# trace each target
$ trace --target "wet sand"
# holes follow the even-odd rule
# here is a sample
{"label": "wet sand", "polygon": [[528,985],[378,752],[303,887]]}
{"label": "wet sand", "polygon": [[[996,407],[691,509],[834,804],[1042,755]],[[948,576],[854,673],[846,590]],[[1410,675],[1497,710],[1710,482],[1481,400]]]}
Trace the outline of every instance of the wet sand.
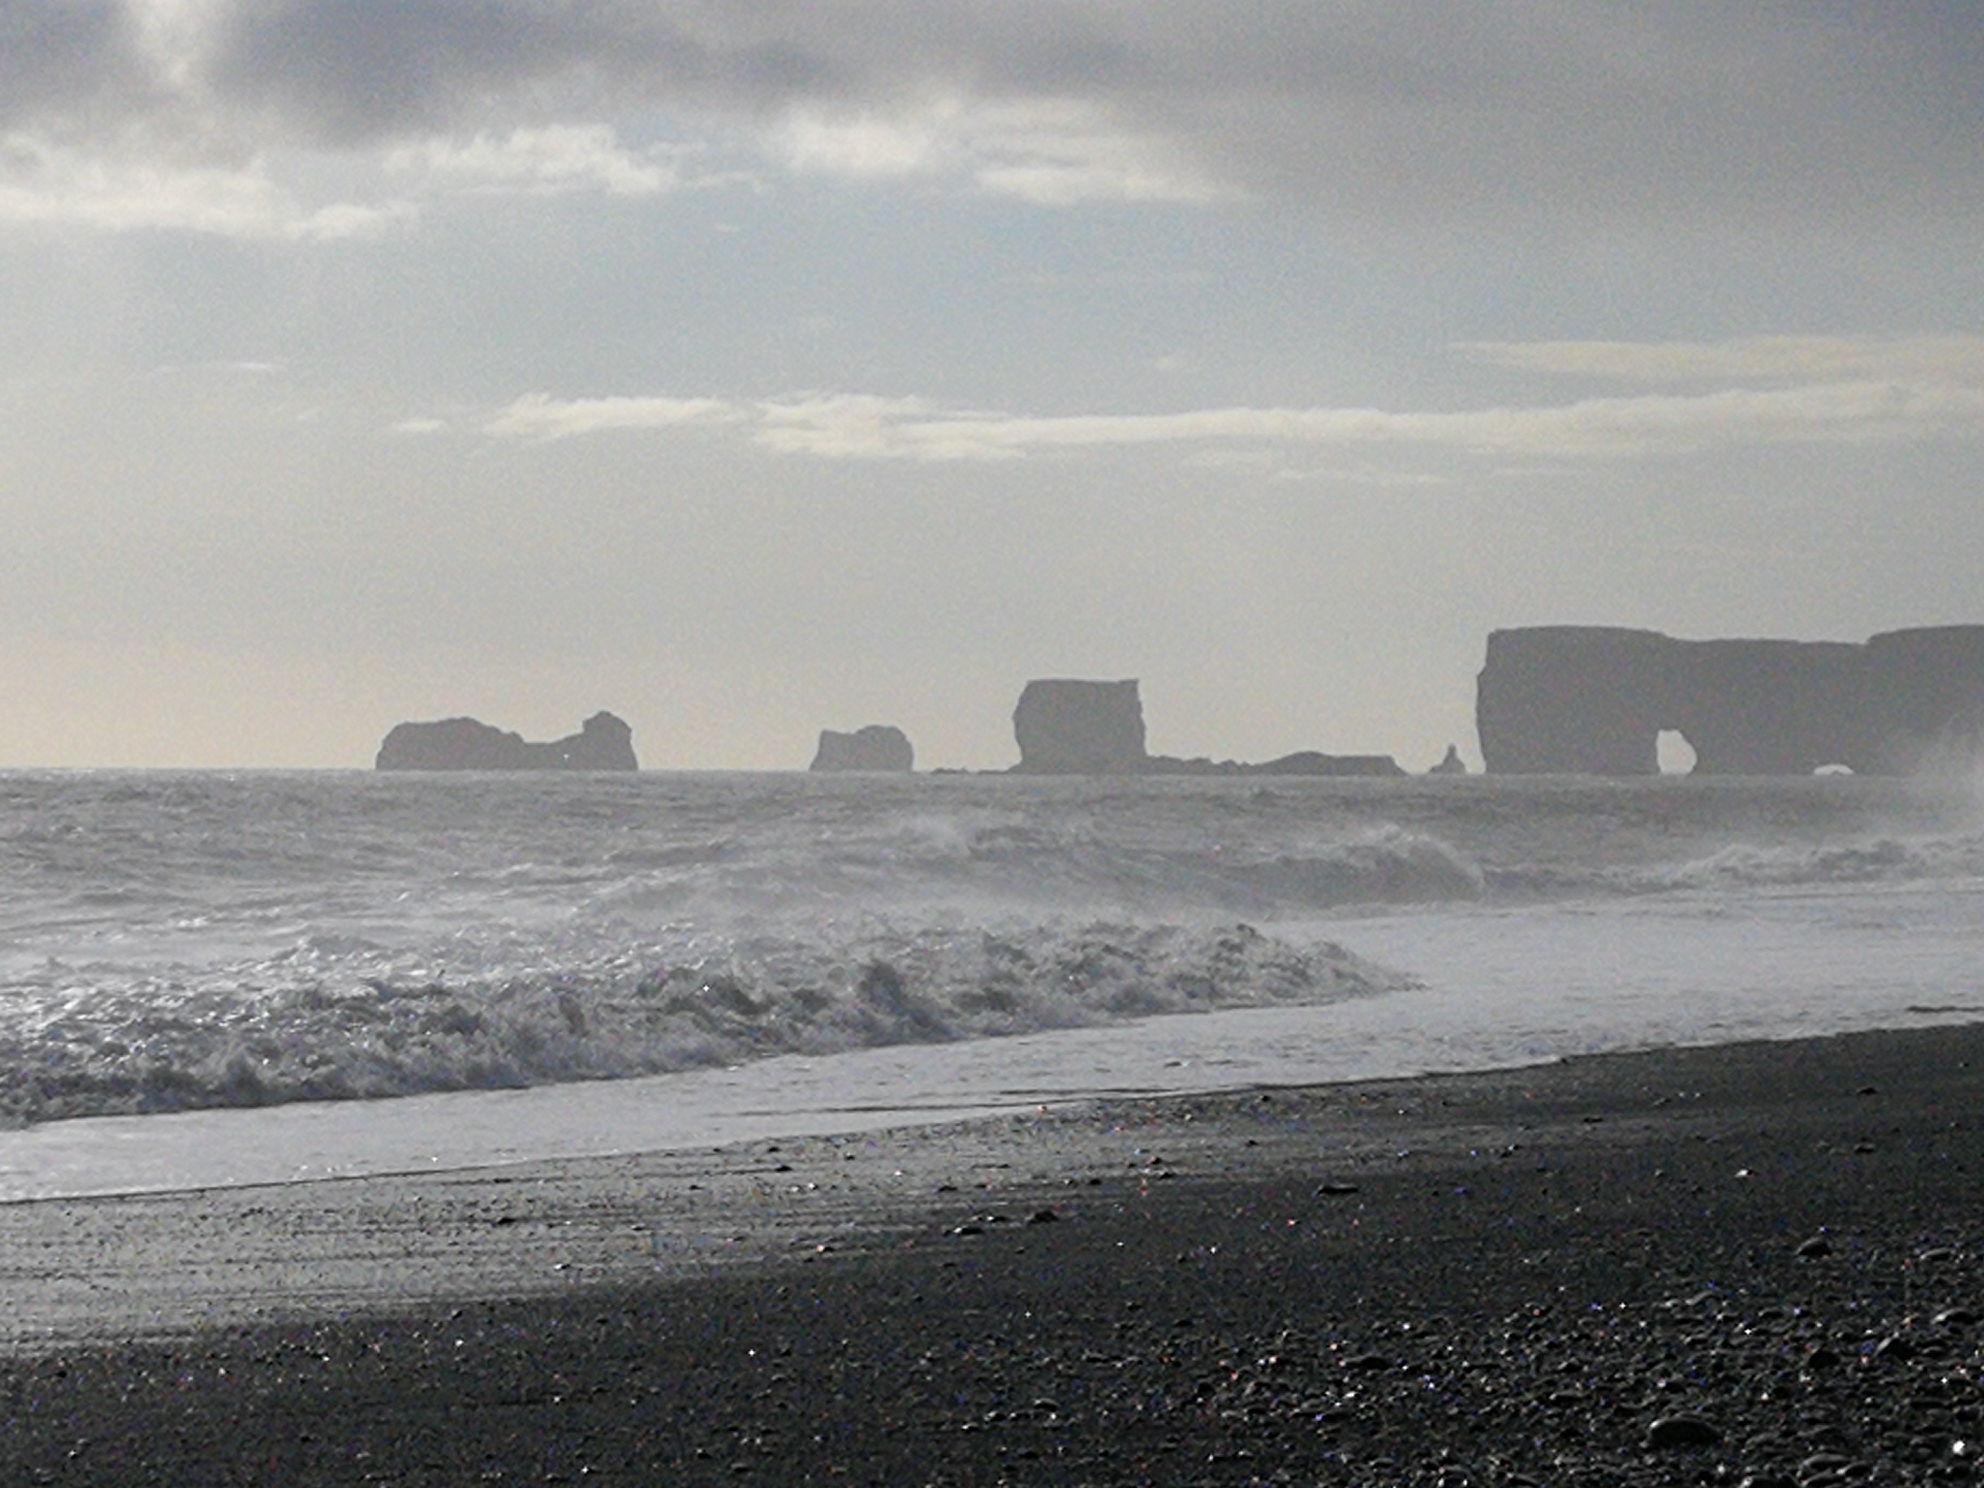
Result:
{"label": "wet sand", "polygon": [[1082,1106],[953,1127],[462,1173],[0,1208],[0,1482],[1446,1483],[1821,1483],[1973,1480],[1984,1437],[1984,1026],[1576,1060],[1515,1072]]}

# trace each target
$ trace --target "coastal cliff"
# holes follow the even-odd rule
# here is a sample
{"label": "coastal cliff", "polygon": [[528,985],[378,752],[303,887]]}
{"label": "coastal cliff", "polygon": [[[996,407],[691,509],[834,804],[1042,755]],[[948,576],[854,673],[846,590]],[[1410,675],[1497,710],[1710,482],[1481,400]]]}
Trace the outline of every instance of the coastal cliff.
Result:
{"label": "coastal cliff", "polygon": [[584,721],[580,733],[547,743],[530,743],[514,732],[505,731],[467,717],[397,724],[386,736],[377,755],[374,768],[383,771],[536,770],[637,771],[629,724],[604,710]]}
{"label": "coastal cliff", "polygon": [[1861,644],[1775,640],[1682,641],[1644,630],[1564,626],[1495,631],[1477,685],[1477,723],[1485,768],[1492,773],[1582,773],[1626,776],[1658,773],[1657,740],[1661,731],[1679,732],[1696,752],[1694,773],[1708,775],[1792,775],[1840,765],[1859,773],[1904,773],[1984,753],[1984,625],[1887,632]]}

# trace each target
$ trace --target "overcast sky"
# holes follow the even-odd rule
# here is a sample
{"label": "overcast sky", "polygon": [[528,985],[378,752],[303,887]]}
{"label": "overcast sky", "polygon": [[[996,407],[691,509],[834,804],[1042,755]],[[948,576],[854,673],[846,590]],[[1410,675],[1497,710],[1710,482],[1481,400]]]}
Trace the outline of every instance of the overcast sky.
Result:
{"label": "overcast sky", "polygon": [[898,723],[927,765],[1009,765],[1012,705],[1029,676],[1140,677],[1153,750],[1259,760],[1298,749],[1389,753],[1422,770],[1452,741],[1473,761],[1472,682],[1490,628],[1566,621],[1820,640],[1984,615],[1984,6],[1947,2],[1593,0],[0,0],[0,765],[364,766],[393,722],[466,713],[548,739],[602,706],[628,718],[646,766],[803,768],[821,728]]}

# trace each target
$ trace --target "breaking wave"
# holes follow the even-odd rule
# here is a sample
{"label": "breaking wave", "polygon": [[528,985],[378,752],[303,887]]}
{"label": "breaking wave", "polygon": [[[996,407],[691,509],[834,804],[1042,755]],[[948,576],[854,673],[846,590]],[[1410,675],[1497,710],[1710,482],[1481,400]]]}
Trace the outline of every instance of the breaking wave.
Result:
{"label": "breaking wave", "polygon": [[1233,780],[673,776],[498,778],[337,773],[0,774],[0,1120],[506,1087],[668,1072],[779,1055],[994,1037],[1203,1009],[1330,1001],[1408,984],[1326,940],[1409,908],[1686,894],[1775,897],[1809,888],[1984,883],[1984,826],[1972,795],[1943,785],[1875,781]]}
{"label": "breaking wave", "polygon": [[989,814],[985,817],[918,818],[890,823],[888,829],[824,843],[782,844],[775,850],[742,851],[711,845],[693,859],[650,865],[601,896],[601,903],[628,915],[732,916],[743,905],[778,914],[903,903],[947,906],[971,915],[987,904],[1041,907],[1081,904],[1144,913],[1219,911],[1260,917],[1363,905],[1418,904],[1476,899],[1485,892],[1483,871],[1466,854],[1435,835],[1383,824],[1315,841],[1280,846],[1117,842],[1087,822],[1014,822]]}
{"label": "breaking wave", "polygon": [[557,973],[501,969],[550,959],[522,945],[492,945],[448,968],[423,969],[355,943],[306,942],[286,957],[178,982],[168,969],[120,979],[97,970],[81,988],[65,988],[61,967],[46,968],[39,988],[10,987],[0,1054],[0,1115],[16,1123],[75,1116],[389,1096],[652,1074],[784,1055],[992,1037],[1223,1008],[1333,1001],[1410,986],[1409,980],[1326,942],[1297,944],[1237,923],[1210,929],[1098,922],[1080,925],[867,927],[836,935],[757,937],[604,950],[582,958],[558,947]]}
{"label": "breaking wave", "polygon": [[1646,875],[1652,888],[1666,889],[1815,886],[1984,878],[1984,837],[1916,840],[1888,838],[1804,847],[1759,847],[1741,843],[1663,872]]}
{"label": "breaking wave", "polygon": [[1279,856],[1257,864],[1236,866],[1234,876],[1278,904],[1317,908],[1362,904],[1414,904],[1469,900],[1481,897],[1485,887],[1483,870],[1452,846],[1432,836],[1386,827],[1360,838],[1338,843],[1320,854]]}

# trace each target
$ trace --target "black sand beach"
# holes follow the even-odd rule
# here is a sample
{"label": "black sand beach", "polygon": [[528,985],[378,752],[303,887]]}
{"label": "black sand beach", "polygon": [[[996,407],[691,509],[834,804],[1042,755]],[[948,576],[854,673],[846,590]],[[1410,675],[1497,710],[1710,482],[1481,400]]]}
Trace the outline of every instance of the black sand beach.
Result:
{"label": "black sand beach", "polygon": [[1581,1059],[1517,1072],[1100,1105],[962,1127],[496,1171],[1,1208],[0,1481],[61,1483],[700,1482],[948,1484],[1825,1483],[1971,1481],[1984,1454],[1984,1026]]}

